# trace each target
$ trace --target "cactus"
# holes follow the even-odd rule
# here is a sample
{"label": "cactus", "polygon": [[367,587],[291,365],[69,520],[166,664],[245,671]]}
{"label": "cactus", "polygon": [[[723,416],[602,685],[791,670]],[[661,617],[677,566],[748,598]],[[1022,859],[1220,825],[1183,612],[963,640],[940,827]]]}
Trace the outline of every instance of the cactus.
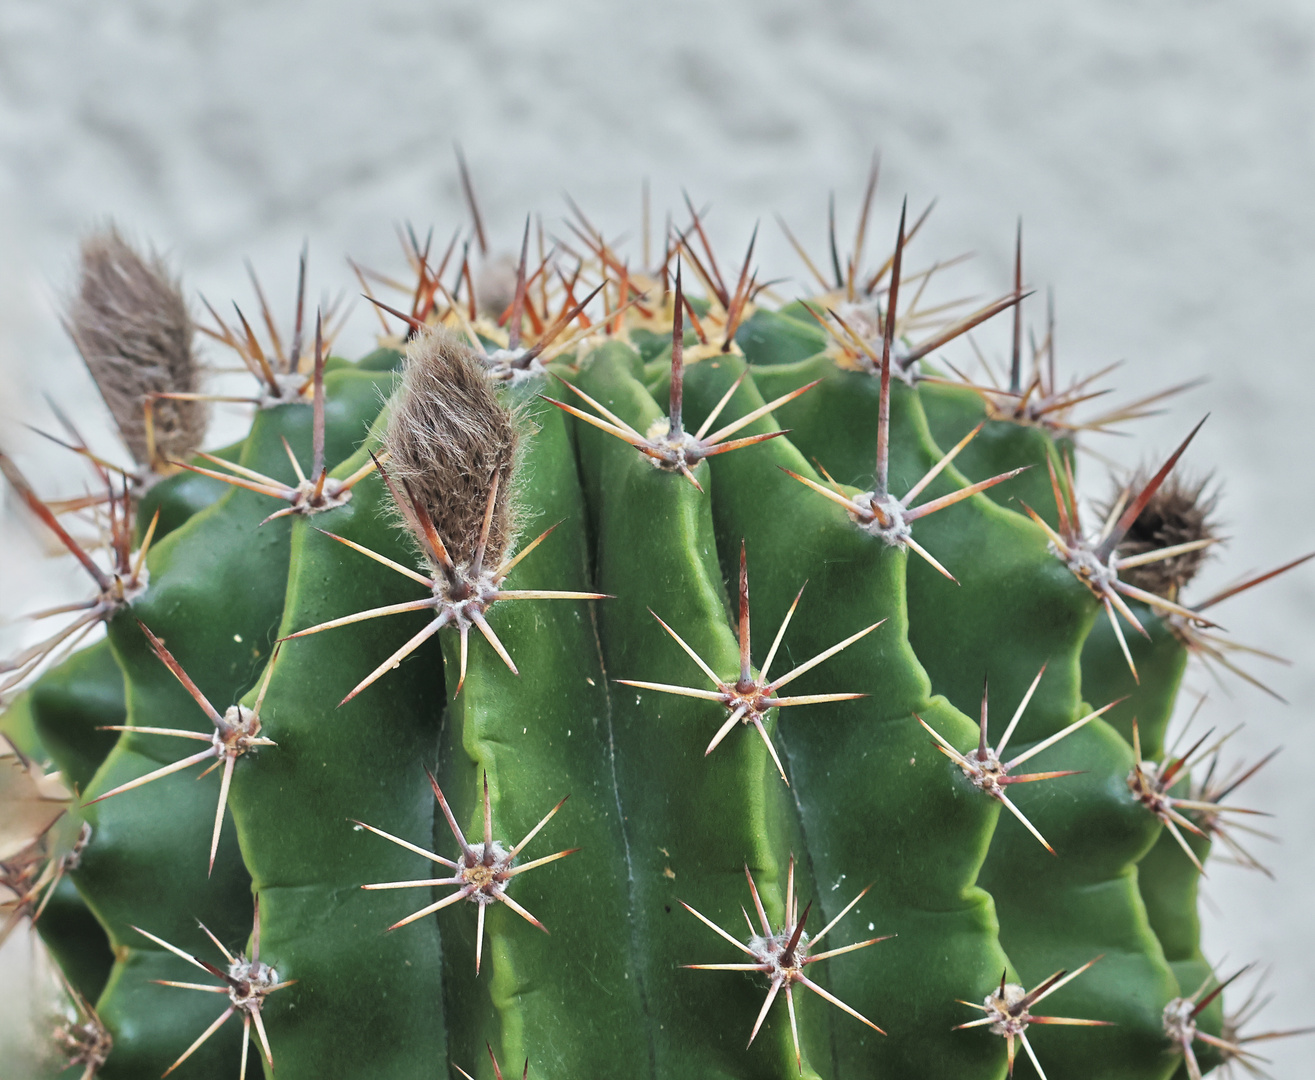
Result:
{"label": "cactus", "polygon": [[[5,791],[7,931],[29,918],[57,960],[70,1013],[54,1040],[85,1078],[226,1075],[429,1077],[1001,1077],[1007,1074],[1162,1079],[1255,1060],[1252,1034],[1222,1012],[1225,985],[1200,952],[1195,893],[1215,840],[1259,868],[1230,822],[1249,812],[1226,800],[1259,766],[1228,772],[1209,734],[1165,746],[1183,668],[1193,655],[1235,668],[1235,648],[1205,612],[1233,592],[1191,603],[1191,574],[1216,543],[1211,496],[1170,476],[1189,438],[1155,471],[1121,485],[1098,531],[1076,501],[1072,450],[1080,437],[1144,413],[1149,400],[1079,421],[1090,381],[1057,382],[1053,322],[1023,371],[1021,247],[1011,291],[964,316],[919,308],[928,272],[903,268],[919,217],[874,272],[863,267],[871,183],[852,254],[826,277],[796,242],[821,292],[769,309],[749,254],[725,277],[696,211],[653,266],[635,272],[582,214],[572,226],[585,249],[575,271],[529,260],[529,224],[508,296],[410,238],[415,284],[408,309],[376,300],[387,338],[357,364],[332,356],[328,319],[304,311],[305,255],[289,347],[257,284],[266,344],[245,316],[209,328],[257,377],[252,428],[239,445],[204,454],[189,316],[173,281],[113,236],[89,243],[69,326],[116,417],[134,464],[117,468],[69,430],[64,445],[90,461],[101,493],[65,503],[40,498],[10,458],[0,457],[13,491],[86,569],[96,589],[64,628],[5,664],[12,779]],[[985,319],[1012,312],[1014,345],[1006,383],[972,384],[939,351]],[[74,534],[88,512],[106,522],[103,554]],[[102,623],[106,639],[65,657],[67,644]],[[175,331],[143,337],[105,319]]]}

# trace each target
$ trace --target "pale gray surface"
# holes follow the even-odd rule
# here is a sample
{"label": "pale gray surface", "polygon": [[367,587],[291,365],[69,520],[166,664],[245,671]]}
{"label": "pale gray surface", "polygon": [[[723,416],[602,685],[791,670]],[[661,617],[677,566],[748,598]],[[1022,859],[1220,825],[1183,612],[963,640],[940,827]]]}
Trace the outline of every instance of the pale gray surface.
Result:
{"label": "pale gray surface", "polygon": [[[885,159],[875,235],[888,243],[900,195],[941,199],[914,261],[975,249],[980,258],[956,272],[956,290],[987,293],[1005,288],[1014,216],[1026,217],[1029,282],[1057,286],[1061,359],[1070,371],[1128,358],[1116,382],[1126,397],[1205,373],[1211,381],[1126,438],[1096,444],[1124,461],[1167,451],[1204,411],[1214,412],[1187,459],[1227,478],[1223,512],[1234,539],[1203,585],[1283,561],[1312,545],[1309,462],[1315,409],[1315,333],[1306,306],[1315,287],[1314,7],[1296,0],[1143,4],[1110,0],[1052,4],[928,0],[915,6],[734,1],[719,5],[526,2],[460,6],[436,2],[91,2],[11,0],[0,8],[0,356],[0,437],[44,483],[63,477],[18,421],[48,418],[39,395],[48,390],[81,416],[98,415],[94,392],[56,322],[51,299],[67,285],[78,233],[108,216],[169,250],[193,286],[217,301],[250,300],[240,259],[249,254],[277,296],[287,297],[297,246],[310,236],[315,289],[350,286],[343,252],[385,269],[399,266],[391,223],[407,218],[445,235],[463,219],[450,146],[464,143],[494,235],[510,247],[527,210],[557,219],[567,189],[612,232],[635,226],[640,177],[651,177],[656,207],[677,203],[681,184],[713,207],[714,236],[739,251],[757,217],[765,219],[759,262],[769,276],[803,273],[770,222],[776,210],[819,248],[827,188],[836,187],[848,223],[874,146]],[[1290,708],[1233,684],[1231,697],[1215,691],[1204,713],[1220,725],[1246,720],[1238,746],[1252,757],[1280,741],[1288,747],[1249,796],[1277,816],[1282,845],[1265,852],[1279,880],[1221,867],[1210,877],[1207,940],[1211,956],[1274,964],[1272,1025],[1315,1020],[1315,930],[1306,914],[1315,873],[1315,795],[1304,768],[1315,756],[1315,571],[1306,569],[1221,611],[1236,638],[1285,653],[1299,664],[1265,672]],[[5,553],[0,579],[6,613],[83,584],[38,562],[13,518],[0,519]],[[1275,1076],[1301,1076],[1311,1043],[1274,1043]],[[351,343],[367,345],[373,320],[358,308]]]}

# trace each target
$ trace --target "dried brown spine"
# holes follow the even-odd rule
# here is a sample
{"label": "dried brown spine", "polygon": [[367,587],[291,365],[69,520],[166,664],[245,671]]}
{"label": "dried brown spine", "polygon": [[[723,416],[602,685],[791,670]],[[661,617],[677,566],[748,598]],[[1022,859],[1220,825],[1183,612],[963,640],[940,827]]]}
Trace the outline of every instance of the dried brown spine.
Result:
{"label": "dried brown spine", "polygon": [[514,483],[519,447],[518,423],[513,413],[502,405],[479,357],[466,343],[440,327],[419,335],[408,344],[402,384],[394,400],[385,442],[389,473],[408,488],[413,498],[428,514],[454,563],[459,567],[471,563],[480,541],[490,489],[496,477],[498,490],[493,506],[483,564],[495,567],[514,542],[517,527]]}
{"label": "dried brown spine", "polygon": [[[80,278],[77,292],[68,303],[65,324],[113,416],[125,444],[136,463],[158,471],[170,461],[188,458],[199,446],[205,433],[207,410],[203,401],[151,398],[157,394],[196,394],[200,388],[200,374],[193,347],[195,328],[178,282],[158,255],[145,260],[113,228],[88,236],[82,244]],[[148,402],[152,408],[154,453],[145,418]]]}

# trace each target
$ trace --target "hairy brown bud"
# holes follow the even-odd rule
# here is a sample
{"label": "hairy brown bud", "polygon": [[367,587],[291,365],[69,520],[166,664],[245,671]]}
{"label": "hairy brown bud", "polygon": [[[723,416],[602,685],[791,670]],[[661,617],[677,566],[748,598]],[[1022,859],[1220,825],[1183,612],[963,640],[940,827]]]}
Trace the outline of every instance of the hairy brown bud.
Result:
{"label": "hairy brown bud", "polygon": [[81,271],[77,292],[67,305],[66,326],[112,414],[126,447],[137,463],[155,468],[168,461],[189,458],[203,440],[207,406],[195,401],[157,400],[153,407],[154,461],[148,439],[145,410],[149,394],[165,392],[194,393],[199,390],[200,376],[193,348],[194,326],[179,285],[158,256],[144,259],[112,228],[85,238],[81,250]]}
{"label": "hairy brown bud", "polygon": [[[1138,516],[1117,548],[1118,556],[1125,558],[1168,547],[1217,537],[1217,528],[1214,518],[1218,492],[1206,493],[1211,477],[1188,481],[1171,474]],[[1210,549],[1206,548],[1120,571],[1120,576],[1134,586],[1175,601],[1180,592],[1196,575],[1210,554]],[[1130,481],[1131,491],[1139,491],[1149,478],[1139,471]]]}
{"label": "hairy brown bud", "polygon": [[516,521],[513,475],[516,467],[519,438],[515,416],[501,404],[479,357],[464,341],[440,327],[421,334],[408,343],[402,385],[395,398],[383,448],[388,452],[388,473],[404,483],[420,508],[427,512],[456,566],[470,563],[480,540],[489,494],[496,476],[498,482],[485,557],[486,565],[496,566],[515,539]]}

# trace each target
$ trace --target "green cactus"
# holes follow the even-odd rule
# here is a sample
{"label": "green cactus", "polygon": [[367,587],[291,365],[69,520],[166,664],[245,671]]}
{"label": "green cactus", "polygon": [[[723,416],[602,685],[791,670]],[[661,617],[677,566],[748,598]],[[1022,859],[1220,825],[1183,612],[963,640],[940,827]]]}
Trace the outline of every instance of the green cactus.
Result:
{"label": "green cactus", "polygon": [[[258,1066],[279,1077],[611,1076],[996,1078],[1008,1073],[1163,1080],[1246,1057],[1247,1034],[1223,1019],[1221,987],[1200,949],[1195,886],[1215,839],[1246,861],[1222,800],[1256,770],[1221,773],[1214,744],[1166,750],[1166,728],[1189,655],[1233,664],[1226,639],[1179,592],[1188,576],[1138,585],[1137,570],[1210,549],[1199,497],[1196,534],[1134,545],[1185,443],[1151,479],[1126,487],[1099,534],[1080,525],[1070,455],[1080,432],[1139,415],[1147,401],[1080,424],[1087,383],[1056,384],[1052,327],[1023,372],[1021,255],[1011,292],[959,320],[918,311],[924,274],[906,273],[903,217],[892,256],[872,275],[861,269],[866,210],[853,256],[804,303],[762,308],[749,254],[728,286],[696,214],[651,272],[635,273],[582,218],[591,263],[555,286],[523,256],[510,301],[475,294],[468,264],[448,290],[417,244],[418,281],[397,337],[355,365],[332,356],[323,318],[303,349],[305,265],[288,349],[261,297],[268,347],[249,326],[213,328],[261,380],[250,434],[233,448],[202,456],[189,320],[166,273],[141,261],[138,322],[96,333],[103,244],[90,246],[72,327],[138,464],[116,472],[99,459],[111,570],[60,523],[75,507],[44,503],[2,456],[12,487],[84,564],[97,586],[74,626],[7,663],[5,731],[18,753],[13,821],[46,764],[76,793],[64,814],[5,847],[10,928],[29,916],[62,970],[73,1014],[57,1039],[85,1078],[228,1075]],[[1016,330],[1007,384],[977,387],[931,355],[979,322],[1013,308]],[[167,325],[180,358],[171,366],[143,353],[137,327]],[[106,639],[57,661],[67,636],[101,623]],[[150,362],[174,376],[113,381],[115,371]],[[151,440],[151,417],[167,406],[169,440]],[[684,296],[691,268],[708,294]]]}

